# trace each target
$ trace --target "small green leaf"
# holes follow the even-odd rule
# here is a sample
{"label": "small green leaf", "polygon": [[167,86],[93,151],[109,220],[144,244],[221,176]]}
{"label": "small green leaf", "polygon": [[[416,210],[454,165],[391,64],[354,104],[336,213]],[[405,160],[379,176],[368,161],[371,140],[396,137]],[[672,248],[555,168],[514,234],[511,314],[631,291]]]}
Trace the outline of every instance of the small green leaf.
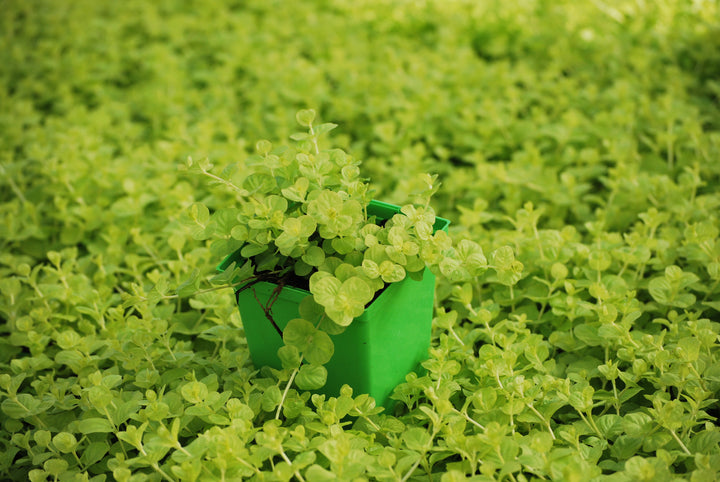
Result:
{"label": "small green leaf", "polygon": [[342,285],[341,281],[333,276],[327,276],[315,282],[313,282],[314,275],[310,281],[310,290],[313,294],[315,301],[321,305],[326,307],[334,305],[339,292]]}
{"label": "small green leaf", "polygon": [[267,412],[271,412],[275,410],[280,403],[282,396],[280,389],[277,385],[272,385],[265,390],[262,397],[262,409]]}
{"label": "small green leaf", "polygon": [[323,365],[331,360],[334,352],[334,345],[329,335],[321,330],[316,330],[312,337],[307,347],[304,351],[305,358],[309,363],[317,365]]}
{"label": "small green leaf", "polygon": [[78,428],[79,432],[84,433],[110,433],[114,431],[114,428],[108,419],[104,418],[86,418],[88,419],[83,419],[78,422]]}
{"label": "small green leaf", "polygon": [[55,458],[46,461],[43,465],[44,470],[50,474],[57,478],[61,474],[67,470],[69,466],[68,462],[63,459]]}
{"label": "small green leaf", "polygon": [[305,109],[297,112],[296,115],[296,119],[299,124],[306,127],[310,126],[315,118],[316,112],[312,109]]}
{"label": "small green leaf", "polygon": [[187,297],[192,295],[199,290],[199,286],[200,280],[199,275],[199,271],[196,267],[190,274],[178,287],[176,291],[179,297]]}
{"label": "small green leaf", "polygon": [[206,229],[210,219],[210,214],[208,208],[203,204],[199,203],[195,203],[190,206],[188,213],[189,219],[186,224],[190,227],[191,236],[197,240],[207,239]]}
{"label": "small green leaf", "polygon": [[109,445],[104,442],[91,442],[88,446],[83,448],[80,457],[81,462],[87,467],[88,467],[102,460],[109,451]]}
{"label": "small green leaf", "polygon": [[281,361],[283,369],[293,370],[299,366],[301,362],[300,352],[296,346],[288,345],[284,345],[278,349],[278,357]]}
{"label": "small green leaf", "polygon": [[286,345],[296,347],[301,352],[307,349],[308,345],[312,342],[313,337],[317,331],[313,324],[306,320],[297,318],[289,321],[283,331],[283,339]]}
{"label": "small green leaf", "polygon": [[380,269],[378,263],[370,259],[364,259],[362,263],[362,267],[365,273],[365,275],[372,279],[376,279],[376,278],[380,277]]}
{"label": "small green leaf", "polygon": [[382,278],[384,282],[388,283],[392,283],[401,281],[405,278],[406,274],[404,267],[389,260],[384,260],[386,261],[381,262],[378,268],[378,272]]}
{"label": "small green leaf", "polygon": [[307,364],[301,366],[295,380],[298,387],[303,390],[313,390],[318,389],[325,385],[327,377],[327,371],[324,366]]}
{"label": "small green leaf", "polygon": [[56,449],[63,453],[70,453],[74,451],[77,445],[77,440],[73,434],[66,432],[60,432],[53,437],[52,442]]}
{"label": "small green leaf", "polygon": [[259,155],[264,156],[268,154],[272,149],[272,145],[269,141],[265,140],[261,140],[256,143],[256,150]]}
{"label": "small green leaf", "polygon": [[181,393],[183,397],[186,400],[191,403],[198,404],[202,403],[207,400],[209,392],[208,387],[204,383],[196,381],[192,381],[184,385],[181,389]]}
{"label": "small green leaf", "polygon": [[496,269],[500,270],[504,270],[511,269],[515,258],[512,248],[508,246],[504,246],[495,250],[491,255],[491,263]]}
{"label": "small green leaf", "polygon": [[599,335],[600,323],[588,323],[579,325],[574,328],[573,333],[579,340],[590,346],[600,346],[607,340]]}
{"label": "small green leaf", "polygon": [[47,475],[49,475],[46,471],[39,469],[34,469],[29,472],[28,473],[28,480],[31,482],[43,482],[47,481]]}
{"label": "small green leaf", "polygon": [[323,249],[317,246],[311,246],[302,257],[302,260],[309,265],[315,267],[320,266],[324,262],[325,258],[325,253]]}
{"label": "small green leaf", "polygon": [[409,449],[422,453],[426,452],[430,449],[431,443],[431,436],[425,429],[418,427],[411,427],[401,435],[405,446]]}
{"label": "small green leaf", "polygon": [[315,131],[315,135],[322,135],[338,127],[338,125],[333,123],[324,123],[319,125],[314,129]]}
{"label": "small green leaf", "polygon": [[51,440],[51,435],[49,431],[45,430],[39,430],[34,433],[33,438],[38,445],[42,447],[46,447],[50,444]]}
{"label": "small green leaf", "polygon": [[312,137],[309,133],[297,132],[299,133],[294,133],[290,135],[290,139],[297,141],[303,141],[307,140],[312,139]]}

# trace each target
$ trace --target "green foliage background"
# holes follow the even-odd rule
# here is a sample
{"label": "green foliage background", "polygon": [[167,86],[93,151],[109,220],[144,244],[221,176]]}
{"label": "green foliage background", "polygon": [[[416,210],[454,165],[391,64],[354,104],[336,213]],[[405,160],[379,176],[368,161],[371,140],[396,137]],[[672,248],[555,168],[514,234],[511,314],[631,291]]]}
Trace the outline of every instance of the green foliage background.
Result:
{"label": "green foliage background", "polygon": [[[124,2],[0,0],[0,432],[0,479],[23,480],[314,480],[714,480],[720,470],[718,315],[720,311],[720,8],[717,1],[400,1],[378,0]],[[216,209],[233,202],[233,196],[177,169],[188,156],[240,167],[258,138],[282,143],[295,129],[295,111],[314,107],[323,120],[340,124],[329,141],[359,157],[381,200],[403,203],[415,189],[413,173],[438,172],[443,183],[434,208],[453,222],[452,236],[479,241],[487,251],[509,244],[526,268],[516,286],[487,275],[473,284],[439,285],[433,347],[425,376],[412,376],[395,391],[396,412],[379,414],[370,399],[348,392],[329,400],[292,389],[280,400],[289,374],[251,367],[231,290],[202,292],[180,301],[169,295],[197,272],[208,277],[222,254],[193,239],[183,224],[188,206],[199,200]]]}

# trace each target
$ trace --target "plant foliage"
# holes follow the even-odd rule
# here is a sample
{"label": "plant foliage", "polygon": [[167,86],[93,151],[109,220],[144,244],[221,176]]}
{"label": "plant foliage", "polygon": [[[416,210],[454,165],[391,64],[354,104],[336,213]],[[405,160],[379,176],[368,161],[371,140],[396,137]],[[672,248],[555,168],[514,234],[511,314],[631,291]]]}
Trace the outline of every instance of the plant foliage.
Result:
{"label": "plant foliage", "polygon": [[[607,2],[342,1],[66,2],[4,0],[0,4],[0,476],[7,480],[388,480],[717,480],[719,471],[720,198],[720,12],[715,1]],[[396,411],[385,412],[370,398],[346,388],[336,397],[317,396],[299,387],[317,382],[329,350],[314,324],[297,321],[286,328],[285,370],[256,369],[250,362],[231,288],[236,270],[216,276],[216,261],[240,244],[249,256],[261,256],[270,231],[280,257],[296,255],[309,267],[320,267],[331,252],[313,237],[318,232],[338,254],[361,214],[353,202],[331,217],[332,193],[307,199],[326,173],[312,162],[304,174],[280,185],[282,195],[258,207],[237,202],[277,181],[274,175],[246,178],[252,168],[282,169],[283,154],[273,150],[293,134],[294,113],[309,106],[338,124],[332,150],[307,112],[297,120],[315,131],[294,136],[299,153],[324,158],[373,191],[353,193],[360,207],[369,196],[401,204],[439,183],[416,175],[432,171],[442,183],[428,208],[454,221],[449,238],[457,254],[475,262],[483,252],[490,269],[469,278],[444,277],[438,285],[432,349],[423,375],[410,374],[395,390]],[[340,292],[355,296],[363,290],[332,273],[339,282],[315,278],[341,321],[356,307],[332,305]],[[359,260],[364,277],[389,282],[400,276],[389,256]],[[230,164],[222,173],[198,162],[223,189],[176,169],[188,157]],[[255,227],[243,228],[236,217],[249,208],[260,210]],[[412,258],[407,238],[378,240]],[[308,204],[308,213],[279,218],[294,203]],[[403,212],[418,229],[427,212]],[[446,273],[462,270],[466,263],[445,262]],[[362,177],[353,159],[363,159]]]}
{"label": "plant foliage", "polygon": [[[360,178],[359,162],[340,149],[319,149],[319,136],[338,126],[329,123],[313,126],[315,110],[300,110],[295,119],[309,131],[291,135],[299,146],[274,148],[268,140],[256,143],[257,154],[245,160],[242,178],[235,181],[234,169],[225,169],[220,176],[213,174],[209,163],[196,164],[189,158],[186,167],[207,176],[235,194],[237,199],[233,206],[217,210],[211,216],[206,204],[196,203],[190,207],[186,221],[194,238],[200,240],[214,238],[210,251],[227,254],[220,269],[227,272],[215,279],[240,291],[250,289],[268,320],[288,345],[281,353],[287,367],[293,366],[301,376],[303,359],[318,369],[332,357],[333,347],[330,337],[308,334],[308,343],[293,343],[295,338],[284,333],[272,313],[272,306],[287,285],[306,290],[308,299],[301,304],[315,307],[310,318],[296,320],[311,327],[315,324],[324,332],[339,334],[354,321],[388,284],[402,281],[408,276],[422,279],[426,267],[453,282],[471,281],[491,267],[498,278],[516,281],[523,268],[508,246],[490,254],[493,259],[503,257],[502,263],[489,264],[478,243],[463,238],[455,248],[446,231],[435,229],[436,219],[430,204],[432,195],[437,189],[435,178],[424,173],[419,177],[428,187],[416,195],[415,204],[405,204],[396,215],[380,218],[370,212],[371,184]],[[254,290],[254,283],[271,281],[276,287],[267,302],[260,300]],[[317,388],[324,383],[324,377],[318,377],[317,384],[302,383],[303,376],[297,381],[302,388]],[[317,364],[310,355],[319,349],[326,355]],[[193,285],[194,277],[183,283],[178,295]]]}

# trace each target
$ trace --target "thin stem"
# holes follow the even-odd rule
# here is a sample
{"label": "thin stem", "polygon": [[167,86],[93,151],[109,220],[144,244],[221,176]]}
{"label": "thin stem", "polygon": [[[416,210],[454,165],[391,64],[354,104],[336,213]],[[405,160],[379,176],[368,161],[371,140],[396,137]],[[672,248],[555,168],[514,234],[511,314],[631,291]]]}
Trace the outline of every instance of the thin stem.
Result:
{"label": "thin stem", "polygon": [[180,443],[179,441],[176,441],[176,445],[175,446],[177,450],[178,450],[189,457],[193,458],[192,457],[192,454],[187,451]]}
{"label": "thin stem", "polygon": [[459,411],[455,409],[456,412],[459,413],[468,421],[479,428],[484,431],[485,427],[470,417],[467,413]]}
{"label": "thin stem", "polygon": [[171,482],[174,482],[172,478],[160,468],[160,466],[156,463],[152,463],[152,465],[153,469],[157,471],[164,478]]}
{"label": "thin stem", "polygon": [[246,467],[252,470],[257,474],[261,474],[262,473],[260,469],[249,463],[243,459],[238,456],[234,456],[235,459]]}
{"label": "thin stem", "polygon": [[371,420],[367,415],[363,415],[362,418],[368,422],[376,431],[380,431],[380,427]]}
{"label": "thin stem", "polygon": [[302,364],[303,356],[301,356],[299,365],[293,371],[290,378],[287,383],[285,389],[283,393],[275,415],[275,419],[279,419],[281,411],[290,388],[296,376],[299,371],[301,364]]}
{"label": "thin stem", "polygon": [[541,259],[545,259],[544,250],[543,252],[542,242],[540,238],[536,223],[533,223],[533,226],[532,226],[535,239],[537,242]]}
{"label": "thin stem", "polygon": [[465,344],[462,340],[457,334],[452,327],[451,325],[449,328],[449,330],[450,332],[457,341],[463,346],[465,346]]}
{"label": "thin stem", "polygon": [[419,465],[421,461],[422,457],[420,457],[410,468],[403,477],[402,476],[401,482],[403,482],[407,481],[412,474],[417,468]]}
{"label": "thin stem", "polygon": [[[281,448],[280,453],[280,454],[283,459],[287,463],[292,467],[292,462]],[[298,479],[302,482],[305,482],[305,480],[300,473],[298,469],[294,469],[294,473]]]}
{"label": "thin stem", "polygon": [[674,141],[672,133],[673,133],[673,120],[669,119],[667,123],[668,136],[667,145],[667,162],[669,170],[672,170],[674,167]]}
{"label": "thin stem", "polygon": [[692,454],[687,447],[677,435],[674,430],[672,430],[668,429],[670,433],[676,441],[681,447],[685,454],[691,456]]}
{"label": "thin stem", "polygon": [[526,406],[541,420],[545,423],[553,440],[557,439],[556,438],[550,424],[550,421],[540,414],[540,412],[530,403],[526,403]]}
{"label": "thin stem", "polygon": [[248,195],[248,191],[244,189],[240,188],[231,182],[221,178],[207,171],[203,170],[203,174],[217,181],[222,184],[223,184],[240,193],[241,195],[246,196]]}
{"label": "thin stem", "polygon": [[617,386],[614,378],[611,381],[613,389],[614,399],[614,404],[616,411],[617,415],[620,415],[620,405],[619,398],[617,390]]}
{"label": "thin stem", "polygon": [[255,299],[263,311],[266,317],[270,322],[282,339],[283,333],[282,331],[273,318],[269,308],[263,305],[257,296],[255,289],[252,286],[251,290]]}
{"label": "thin stem", "polygon": [[317,140],[317,136],[315,136],[314,130],[311,123],[310,123],[309,128],[309,132],[312,137],[312,141],[314,146],[316,156],[318,154],[320,153],[319,148]]}
{"label": "thin stem", "polygon": [[514,409],[513,411],[514,399],[514,394],[510,392],[510,404],[508,405],[510,410],[509,409],[511,431],[514,436],[515,433],[514,411]]}
{"label": "thin stem", "polygon": [[592,417],[588,418],[580,411],[578,409],[578,413],[583,421],[588,424],[588,426],[592,428],[593,430],[601,439],[604,438],[602,434],[597,427],[592,419]]}

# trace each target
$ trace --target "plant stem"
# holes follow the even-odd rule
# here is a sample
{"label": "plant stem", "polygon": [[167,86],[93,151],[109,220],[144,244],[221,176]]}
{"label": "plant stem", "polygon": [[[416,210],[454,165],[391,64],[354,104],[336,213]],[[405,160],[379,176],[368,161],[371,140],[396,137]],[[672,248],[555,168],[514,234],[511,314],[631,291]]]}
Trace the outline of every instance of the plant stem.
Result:
{"label": "plant stem", "polygon": [[479,428],[484,431],[485,427],[484,426],[473,419],[467,413],[459,411],[455,409],[456,412],[460,414],[468,421]]}
{"label": "plant stem", "polygon": [[160,466],[156,463],[152,463],[152,466],[154,470],[155,470],[162,476],[166,479],[171,482],[174,482],[172,478],[160,468]]}
{"label": "plant stem", "polygon": [[681,447],[685,454],[691,456],[692,454],[687,447],[677,435],[674,430],[669,430],[674,439],[676,440]]}
{"label": "plant stem", "polygon": [[203,174],[219,182],[220,183],[225,185],[238,192],[243,196],[247,196],[248,193],[247,190],[240,188],[231,182],[221,178],[207,171],[203,170]]}
{"label": "plant stem", "polygon": [[530,403],[526,403],[526,406],[537,416],[545,423],[553,440],[557,440],[550,424],[550,420],[549,420],[542,416],[538,410]]}
{"label": "plant stem", "polygon": [[408,470],[404,476],[402,477],[401,482],[403,482],[407,481],[414,471],[416,470],[420,463],[422,456],[421,456]]}
{"label": "plant stem", "polygon": [[594,422],[590,413],[588,413],[588,417],[585,416],[582,412],[578,410],[578,413],[584,422],[588,424],[589,428],[590,426],[594,432],[602,439],[604,438],[604,437]]}
{"label": "plant stem", "polygon": [[[292,467],[292,462],[281,448],[280,453],[280,454],[283,459],[286,463]],[[300,473],[298,469],[294,469],[294,473],[296,476],[301,482],[305,482],[305,480]]]}
{"label": "plant stem", "polygon": [[258,303],[263,311],[266,317],[270,322],[282,339],[283,333],[282,331],[273,318],[269,307],[264,306],[257,296],[255,289],[252,286],[251,290],[255,299]]}
{"label": "plant stem", "polygon": [[319,154],[319,148],[317,140],[317,136],[315,136],[314,130],[311,123],[310,123],[309,128],[309,132],[312,137],[312,141],[314,146],[315,154]]}
{"label": "plant stem", "polygon": [[275,418],[279,420],[281,411],[290,388],[302,364],[303,356],[301,356],[300,360],[300,364],[293,371],[282,395],[281,400],[276,411]]}

